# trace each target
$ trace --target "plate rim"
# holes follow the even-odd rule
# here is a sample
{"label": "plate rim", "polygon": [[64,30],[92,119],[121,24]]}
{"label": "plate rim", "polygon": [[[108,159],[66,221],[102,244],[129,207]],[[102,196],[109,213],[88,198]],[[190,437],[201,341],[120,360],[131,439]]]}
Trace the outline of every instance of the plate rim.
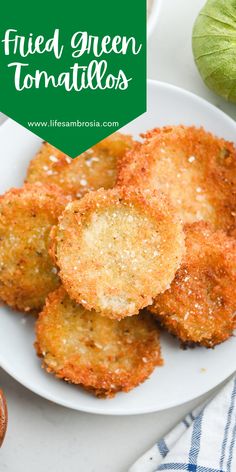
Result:
{"label": "plate rim", "polygon": [[[127,409],[118,408],[114,408],[113,412],[106,410],[106,407],[100,407],[97,410],[96,407],[83,407],[71,405],[70,401],[62,400],[58,401],[54,396],[48,393],[44,393],[26,381],[22,381],[18,376],[12,373],[10,367],[6,367],[2,361],[0,356],[0,367],[17,382],[28,390],[42,398],[47,400],[57,405],[65,407],[72,410],[85,413],[108,416],[134,416],[155,413],[168,410],[177,407],[184,405],[203,396],[203,395],[208,394],[210,395],[213,390],[228,380],[236,371],[235,369],[225,377],[218,382],[211,386],[211,388],[206,390],[201,391],[196,395],[194,394],[186,400],[182,402],[181,400],[177,401],[168,402],[168,405],[163,403],[161,407],[157,409],[153,405],[140,411],[139,407],[128,412]],[[101,402],[105,402],[109,401],[109,397],[108,399],[101,399]],[[60,381],[59,379],[56,380]]]}

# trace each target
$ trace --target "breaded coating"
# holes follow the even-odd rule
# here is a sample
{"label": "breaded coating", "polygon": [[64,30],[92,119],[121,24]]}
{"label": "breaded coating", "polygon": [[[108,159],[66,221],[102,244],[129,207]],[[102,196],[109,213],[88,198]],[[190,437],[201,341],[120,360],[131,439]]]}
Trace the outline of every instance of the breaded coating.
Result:
{"label": "breaded coating", "polygon": [[171,333],[179,337],[183,344],[196,343],[208,347],[212,347],[226,340],[232,333],[234,327],[236,311],[236,240],[228,236],[221,230],[214,232],[206,222],[199,222],[186,226],[186,254],[180,268],[177,272],[175,278],[170,287],[166,292],[158,296],[150,310],[161,322],[164,327]]}
{"label": "breaded coating", "polygon": [[103,317],[93,311],[89,311],[72,301],[61,286],[60,288],[48,296],[46,304],[37,321],[36,328],[36,341],[35,345],[37,353],[43,360],[43,367],[48,371],[69,382],[81,385],[98,396],[113,397],[116,392],[123,391],[127,392],[148,378],[156,366],[163,365],[160,352],[159,335],[155,321],[147,315],[141,315],[137,317],[125,319],[121,321],[113,320]]}
{"label": "breaded coating", "polygon": [[27,174],[26,181],[32,183],[38,182],[47,183],[54,183],[61,187],[64,193],[72,195],[75,198],[79,198],[91,190],[96,190],[101,187],[106,189],[114,186],[117,174],[117,163],[123,156],[128,149],[132,148],[134,142],[131,136],[115,133],[102,141],[73,160],[65,154],[46,142],[43,143],[39,151],[30,163]]}
{"label": "breaded coating", "polygon": [[183,219],[184,223],[191,223],[195,221],[204,220],[213,224],[215,229],[223,229],[230,233],[236,226],[236,151],[234,145],[207,132],[202,128],[179,126],[168,126],[163,128],[153,130],[144,135],[144,142],[136,144],[133,150],[129,151],[119,167],[118,178],[118,185],[133,185],[143,188],[158,189],[168,194]]}
{"label": "breaded coating", "polygon": [[56,268],[53,264],[48,252],[49,240],[49,234],[53,225],[57,223],[59,216],[68,202],[68,197],[65,197],[59,188],[53,185],[31,184],[25,184],[23,188],[10,190],[0,197],[0,299],[14,308],[25,311],[42,309],[46,296],[59,285],[59,281]]}
{"label": "breaded coating", "polygon": [[156,295],[165,290],[173,279],[176,271],[179,267],[184,249],[184,234],[181,223],[176,217],[172,208],[167,199],[159,193],[153,193],[147,190],[142,192],[133,188],[118,188],[110,190],[101,189],[95,192],[90,192],[81,199],[73,202],[68,205],[59,220],[59,225],[52,231],[52,246],[51,251],[60,270],[59,274],[64,285],[71,298],[82,304],[85,308],[99,312],[106,316],[119,319],[136,314],[143,308],[151,304]]}

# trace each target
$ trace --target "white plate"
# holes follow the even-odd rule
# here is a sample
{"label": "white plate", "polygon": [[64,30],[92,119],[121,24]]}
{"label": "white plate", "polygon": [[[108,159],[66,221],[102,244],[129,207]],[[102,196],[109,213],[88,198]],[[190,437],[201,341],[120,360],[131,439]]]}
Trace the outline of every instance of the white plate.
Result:
{"label": "white plate", "polygon": [[[122,393],[117,395],[114,399],[106,400],[97,399],[77,387],[69,385],[45,373],[40,367],[40,362],[34,353],[33,344],[34,338],[32,317],[12,312],[5,307],[0,307],[0,366],[26,387],[45,398],[65,406],[82,411],[104,414],[137,414],[157,411],[182,404],[210,390],[233,373],[236,368],[236,338],[234,337],[212,350],[201,348],[190,349],[185,351],[179,348],[179,343],[167,334],[162,336],[162,348],[165,364],[163,368],[157,368],[151,377],[144,384],[127,394]],[[202,125],[207,129],[229,140],[234,140],[236,133],[236,125],[233,120],[205,101],[190,93],[167,84],[149,81],[148,86],[148,111],[123,129],[137,137],[138,133],[159,125],[170,124]],[[9,119],[0,129],[0,149],[1,161],[0,184],[0,193],[12,186],[21,186],[29,160],[40,145],[41,139]]]}

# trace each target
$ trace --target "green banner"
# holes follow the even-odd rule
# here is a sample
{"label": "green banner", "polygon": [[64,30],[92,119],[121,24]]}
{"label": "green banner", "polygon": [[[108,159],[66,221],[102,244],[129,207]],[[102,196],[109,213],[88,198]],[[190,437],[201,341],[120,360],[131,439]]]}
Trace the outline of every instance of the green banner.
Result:
{"label": "green banner", "polygon": [[42,0],[38,3],[14,0],[11,4],[4,2],[1,6],[0,35],[0,111],[4,113],[72,157],[76,156],[86,149],[131,121],[144,112],[146,108],[146,0],[119,0],[119,2],[104,0],[58,2]]}

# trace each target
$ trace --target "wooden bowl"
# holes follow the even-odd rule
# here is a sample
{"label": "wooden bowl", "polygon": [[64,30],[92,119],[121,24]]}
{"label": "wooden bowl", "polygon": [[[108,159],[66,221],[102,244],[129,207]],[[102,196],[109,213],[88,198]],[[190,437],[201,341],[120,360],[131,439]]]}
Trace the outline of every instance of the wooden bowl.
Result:
{"label": "wooden bowl", "polygon": [[6,434],[8,419],[7,405],[5,397],[1,389],[0,392],[0,447],[1,447],[4,440],[5,434]]}

